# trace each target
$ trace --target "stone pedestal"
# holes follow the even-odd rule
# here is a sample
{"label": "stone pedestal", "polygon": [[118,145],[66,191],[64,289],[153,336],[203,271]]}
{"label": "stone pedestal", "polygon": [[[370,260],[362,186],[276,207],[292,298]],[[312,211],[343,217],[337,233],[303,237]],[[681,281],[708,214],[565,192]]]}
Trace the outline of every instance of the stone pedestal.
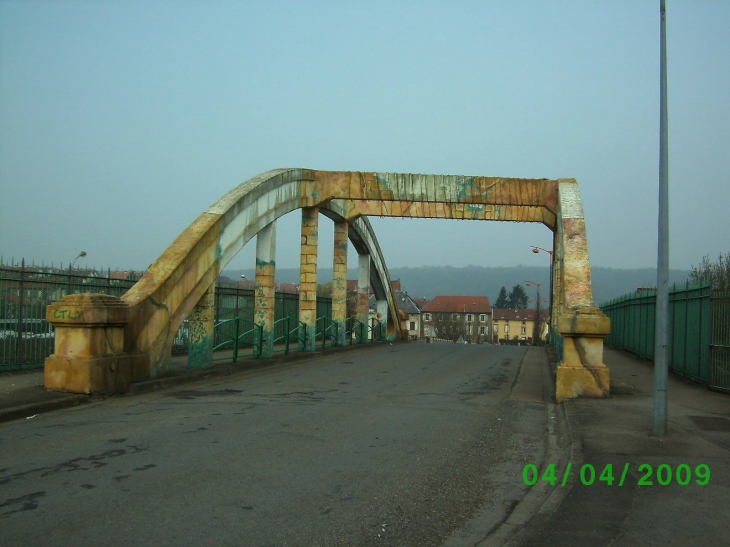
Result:
{"label": "stone pedestal", "polygon": [[82,393],[95,393],[106,394],[128,392],[131,384],[132,358],[124,352],[124,327],[130,320],[130,307],[118,297],[98,294],[76,294],[67,296],[47,307],[47,321],[55,326],[55,352],[45,359],[44,386],[49,390]]}
{"label": "stone pedestal", "polygon": [[595,307],[583,307],[563,312],[557,319],[557,330],[563,338],[563,358],[557,367],[556,388],[556,399],[558,403],[566,399],[578,397],[597,398],[609,397],[610,391],[610,376],[608,367],[603,363],[603,340],[610,330],[610,319]]}

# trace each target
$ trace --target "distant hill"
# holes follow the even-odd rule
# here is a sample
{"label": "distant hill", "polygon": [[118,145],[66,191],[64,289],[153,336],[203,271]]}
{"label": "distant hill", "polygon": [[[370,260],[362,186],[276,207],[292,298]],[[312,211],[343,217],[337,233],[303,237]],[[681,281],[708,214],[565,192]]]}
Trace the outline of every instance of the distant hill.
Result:
{"label": "distant hill", "polygon": [[[549,289],[549,267],[520,266],[511,267],[484,267],[472,266],[462,267],[442,266],[406,267],[390,269],[391,279],[400,279],[402,288],[414,297],[432,298],[438,295],[486,295],[493,302],[496,298],[501,287],[505,286],[508,290],[516,284],[524,285],[527,280],[542,284],[541,296],[546,299]],[[630,292],[634,292],[638,287],[656,287],[656,272],[655,268],[631,269],[621,269],[602,267],[592,267],[594,301],[599,304]],[[276,274],[277,283],[297,283],[299,279],[299,270],[295,268],[277,269]],[[222,275],[237,281],[243,273],[249,280],[254,278],[254,269],[248,270],[225,270]],[[684,283],[689,275],[689,270],[670,270],[670,283]],[[321,284],[332,280],[332,269],[321,268],[318,275]],[[349,270],[348,278],[357,279],[357,270]],[[534,288],[526,287],[529,296],[534,297]]]}

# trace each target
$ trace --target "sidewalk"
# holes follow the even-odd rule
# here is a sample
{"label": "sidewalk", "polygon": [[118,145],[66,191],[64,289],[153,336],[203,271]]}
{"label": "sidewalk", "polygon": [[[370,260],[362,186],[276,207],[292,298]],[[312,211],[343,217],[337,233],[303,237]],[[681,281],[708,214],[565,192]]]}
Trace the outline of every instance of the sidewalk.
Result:
{"label": "sidewalk", "polygon": [[[611,369],[612,395],[608,400],[579,399],[566,402],[565,409],[574,443],[578,443],[579,450],[574,451],[568,485],[561,488],[563,473],[558,475],[556,490],[564,488],[565,497],[557,507],[545,508],[537,513],[508,544],[512,547],[565,546],[667,546],[730,545],[730,416],[730,394],[714,392],[670,374],[668,396],[668,435],[663,438],[651,437],[653,406],[653,363],[622,352],[605,349],[604,361]],[[580,477],[580,469],[589,463],[595,471],[595,482],[585,486]],[[696,468],[701,463],[710,468],[710,479],[707,485],[697,484]],[[610,486],[599,477],[609,463],[615,480]],[[657,475],[658,467],[663,465],[660,478],[667,483],[667,471],[671,470],[671,481],[666,485],[660,485]],[[688,485],[677,484],[677,470],[681,464],[681,481],[691,478]],[[626,463],[630,466],[622,486],[618,486]],[[644,474],[653,484],[638,486]],[[585,482],[590,482],[590,468],[584,467]],[[650,468],[638,469],[647,463]]]}

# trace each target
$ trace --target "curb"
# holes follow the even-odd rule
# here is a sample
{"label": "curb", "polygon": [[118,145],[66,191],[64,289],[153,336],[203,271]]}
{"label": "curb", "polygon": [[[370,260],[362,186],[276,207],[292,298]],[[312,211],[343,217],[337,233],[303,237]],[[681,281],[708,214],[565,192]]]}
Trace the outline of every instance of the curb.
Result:
{"label": "curb", "polygon": [[[570,488],[549,485],[542,480],[535,485],[531,487],[502,523],[482,541],[477,543],[475,547],[501,547],[507,545],[514,539],[520,536],[531,521],[536,518],[546,518],[557,509]],[[547,404],[548,424],[548,434],[546,455],[539,473],[541,474],[549,463],[555,465],[556,473],[558,477],[562,476],[568,464],[578,461],[580,450],[579,446],[572,437],[572,429],[568,424],[565,410],[561,405]],[[555,429],[564,424],[567,430],[565,434],[569,440],[568,447],[560,449],[559,444],[560,435]]]}
{"label": "curb", "polygon": [[[523,537],[528,526],[534,519],[547,520],[557,510],[577,479],[574,474],[570,474],[570,479],[565,486],[556,485],[552,486],[542,481],[531,487],[501,524],[475,547],[502,547],[510,544],[512,540]],[[557,477],[562,477],[569,463],[572,467],[581,467],[583,459],[582,441],[575,409],[572,399],[559,404],[546,402],[548,431],[547,448],[540,474],[544,472],[547,465],[554,463]],[[562,436],[567,442],[561,449],[558,443]],[[552,361],[552,356],[548,353],[548,358]],[[563,429],[562,434],[556,430]]]}
{"label": "curb", "polygon": [[29,419],[34,418],[36,415],[62,409],[69,408],[83,404],[89,403],[92,399],[90,395],[77,394],[35,403],[30,403],[0,410],[0,423],[12,421],[24,418]]}

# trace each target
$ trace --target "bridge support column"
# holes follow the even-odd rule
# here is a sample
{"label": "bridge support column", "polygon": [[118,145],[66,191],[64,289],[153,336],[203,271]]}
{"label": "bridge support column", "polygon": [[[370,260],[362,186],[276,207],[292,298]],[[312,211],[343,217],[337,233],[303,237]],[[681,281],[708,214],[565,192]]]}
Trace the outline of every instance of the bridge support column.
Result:
{"label": "bridge support column", "polygon": [[348,226],[347,222],[335,222],[334,241],[333,275],[332,298],[332,318],[336,331],[335,345],[340,346],[345,346],[347,283]]}
{"label": "bridge support column", "polygon": [[213,282],[195,305],[188,318],[189,334],[188,368],[205,369],[213,366],[214,326],[215,316],[215,293],[216,283]]}
{"label": "bridge support column", "polygon": [[369,326],[368,322],[369,300],[371,259],[368,253],[358,255],[359,260],[358,267],[358,282],[357,305],[356,317],[363,325],[363,341],[368,340]]}
{"label": "bridge support column", "polygon": [[65,392],[110,394],[129,392],[134,364],[132,357],[124,352],[124,327],[130,321],[131,313],[130,307],[119,298],[100,294],[75,294],[66,296],[47,307],[47,321],[55,326],[55,351],[45,360],[44,379],[44,389]]}
{"label": "bridge support column", "polygon": [[276,241],[276,223],[273,222],[257,233],[256,250],[254,321],[257,325],[262,326],[260,330],[255,330],[256,341],[260,343],[261,352],[259,358],[271,358],[273,354],[275,311],[275,263]]}
{"label": "bridge support column", "polygon": [[556,399],[558,403],[566,399],[577,397],[604,398],[610,395],[610,376],[608,367],[603,363],[603,340],[610,330],[610,320],[597,307],[583,307],[561,314],[558,319],[558,330],[563,339],[563,357],[557,368],[556,383]]}
{"label": "bridge support column", "polygon": [[315,207],[302,208],[300,271],[299,319],[305,330],[305,339],[300,349],[304,351],[314,351],[315,347],[316,327],[317,281],[318,226],[319,209]]}
{"label": "bridge support column", "polygon": [[[376,300],[376,316],[377,320],[383,324],[382,327],[384,330],[385,335],[387,338],[388,310],[388,300]],[[372,336],[375,340],[375,331]],[[399,331],[400,326],[397,327]]]}

